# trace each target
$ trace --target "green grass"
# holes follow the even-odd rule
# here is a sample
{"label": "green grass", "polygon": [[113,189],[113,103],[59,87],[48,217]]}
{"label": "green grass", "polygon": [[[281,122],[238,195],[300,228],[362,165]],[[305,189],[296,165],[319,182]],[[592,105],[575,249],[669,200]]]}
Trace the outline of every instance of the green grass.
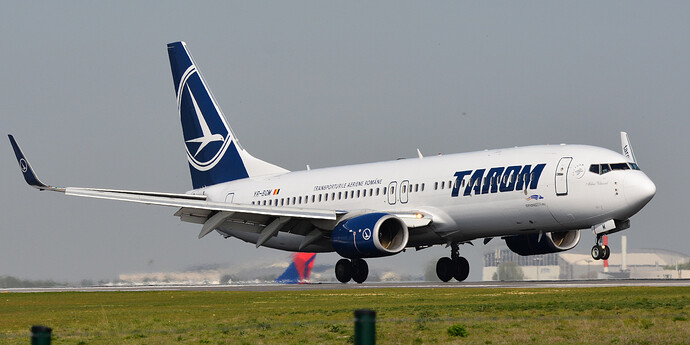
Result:
{"label": "green grass", "polygon": [[[54,344],[346,344],[352,341],[353,327],[353,309],[368,308],[377,310],[377,340],[379,344],[642,344],[687,344],[690,337],[690,287],[622,287],[616,288],[531,289],[368,289],[250,292],[110,292],[0,293],[0,344],[28,344],[30,325],[41,324],[54,328]],[[458,326],[465,330],[466,336],[457,336]]]}

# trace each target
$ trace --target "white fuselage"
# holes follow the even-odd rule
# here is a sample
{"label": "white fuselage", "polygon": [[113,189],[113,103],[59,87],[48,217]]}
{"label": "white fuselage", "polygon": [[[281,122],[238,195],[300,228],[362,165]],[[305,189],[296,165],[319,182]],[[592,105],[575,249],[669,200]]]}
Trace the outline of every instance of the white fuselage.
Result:
{"label": "white fuselage", "polygon": [[[233,181],[191,191],[190,194],[205,194],[212,201],[310,209],[335,209],[346,215],[350,210],[369,210],[379,212],[422,212],[433,217],[432,231],[411,229],[408,246],[421,246],[542,231],[561,231],[587,228],[609,220],[626,220],[641,209],[654,196],[655,186],[641,170],[615,170],[602,174],[589,171],[591,164],[628,162],[623,155],[604,148],[581,145],[546,145],[481,151],[293,172],[273,176],[257,177]],[[298,250],[302,237],[282,231],[263,245],[270,247],[294,251]],[[543,168],[536,181],[521,181],[516,172],[528,165],[533,169],[543,163]],[[259,234],[230,228],[220,229],[224,233],[255,243]],[[327,245],[313,245],[308,251],[331,251]]]}

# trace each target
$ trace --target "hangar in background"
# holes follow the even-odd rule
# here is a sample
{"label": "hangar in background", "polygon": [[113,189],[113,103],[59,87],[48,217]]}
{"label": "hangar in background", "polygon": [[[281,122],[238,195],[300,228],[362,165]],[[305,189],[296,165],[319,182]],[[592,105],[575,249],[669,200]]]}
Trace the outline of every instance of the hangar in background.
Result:
{"label": "hangar in background", "polygon": [[627,254],[625,249],[617,253],[612,253],[607,261],[596,261],[592,259],[589,253],[583,254],[566,252],[531,256],[521,256],[506,248],[493,251],[484,254],[482,280],[486,281],[499,280],[569,280],[592,279],[675,279],[690,278],[690,258],[687,254],[661,249],[640,249]]}

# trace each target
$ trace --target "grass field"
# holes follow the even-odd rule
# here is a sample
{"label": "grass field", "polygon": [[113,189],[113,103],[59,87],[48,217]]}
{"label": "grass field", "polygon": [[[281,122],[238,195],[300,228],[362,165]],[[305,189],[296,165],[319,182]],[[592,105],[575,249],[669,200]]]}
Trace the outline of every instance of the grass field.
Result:
{"label": "grass field", "polygon": [[352,342],[354,309],[369,308],[377,311],[377,344],[686,344],[690,343],[690,287],[623,287],[616,288],[528,289],[366,289],[258,292],[102,292],[0,293],[0,344],[29,344],[30,325],[41,324],[54,328],[53,344],[346,344]]}

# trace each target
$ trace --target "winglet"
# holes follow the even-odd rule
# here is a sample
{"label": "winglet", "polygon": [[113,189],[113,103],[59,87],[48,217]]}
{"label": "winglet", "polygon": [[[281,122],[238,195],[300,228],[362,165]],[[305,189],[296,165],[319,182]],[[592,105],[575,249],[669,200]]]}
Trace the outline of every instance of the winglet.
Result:
{"label": "winglet", "polygon": [[621,137],[622,153],[629,161],[637,164],[636,158],[633,151],[630,141],[626,132],[621,132]]}
{"label": "winglet", "polygon": [[39,180],[27,159],[19,146],[12,135],[8,135],[8,136],[15,154],[24,178],[27,183],[31,186],[40,190],[47,190],[64,192],[64,188],[53,187],[46,185]]}

